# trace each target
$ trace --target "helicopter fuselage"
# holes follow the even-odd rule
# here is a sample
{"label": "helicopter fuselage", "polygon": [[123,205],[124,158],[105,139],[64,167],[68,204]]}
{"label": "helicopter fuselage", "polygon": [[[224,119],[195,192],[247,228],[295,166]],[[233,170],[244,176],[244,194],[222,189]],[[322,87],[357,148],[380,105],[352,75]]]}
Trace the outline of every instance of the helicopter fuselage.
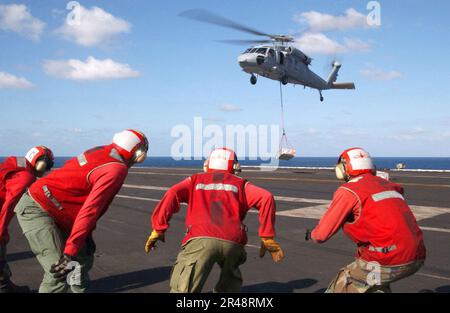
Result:
{"label": "helicopter fuselage", "polygon": [[284,84],[290,83],[320,90],[333,89],[332,81],[326,81],[309,69],[309,64],[311,63],[311,59],[301,51],[293,47],[281,46],[270,46],[266,45],[253,47],[248,49],[238,57],[238,63],[244,71],[252,75],[259,75],[274,80],[280,81]]}

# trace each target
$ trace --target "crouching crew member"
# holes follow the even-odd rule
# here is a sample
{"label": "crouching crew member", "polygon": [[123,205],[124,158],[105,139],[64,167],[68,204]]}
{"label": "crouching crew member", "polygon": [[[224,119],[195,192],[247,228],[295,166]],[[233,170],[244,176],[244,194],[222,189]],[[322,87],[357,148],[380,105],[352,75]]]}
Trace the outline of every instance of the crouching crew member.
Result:
{"label": "crouching crew member", "polygon": [[[44,276],[38,292],[85,292],[88,286],[89,278],[88,273],[93,265],[95,245],[91,235],[99,218],[105,213],[113,199],[121,187],[127,175],[129,167],[145,160],[148,148],[148,141],[143,133],[133,130],[126,130],[115,135],[112,144],[91,149],[66,162],[64,166],[51,172],[50,174],[34,183],[22,197],[15,209],[19,223],[32,249],[44,271]],[[73,270],[70,277],[66,276]]]}
{"label": "crouching crew member", "polygon": [[7,264],[6,255],[6,249],[9,239],[8,226],[14,215],[14,208],[27,188],[36,180],[36,177],[41,177],[53,167],[54,159],[52,151],[46,147],[42,146],[38,146],[31,148],[24,158],[20,157],[7,157],[0,166],[0,293],[19,292],[25,292],[27,288],[19,288],[10,280],[11,272]]}
{"label": "crouching crew member", "polygon": [[336,175],[338,179],[347,181],[336,192],[328,210],[312,233],[307,232],[306,239],[312,238],[316,243],[322,243],[328,240],[342,227],[344,232],[358,247],[355,261],[342,269],[328,287],[327,292],[345,293],[390,292],[390,283],[414,274],[423,266],[426,254],[422,233],[418,226],[415,218],[403,197],[404,189],[399,185],[376,176],[376,170],[370,155],[361,148],[353,148],[345,151],[341,154],[336,167]]}
{"label": "crouching crew member", "polygon": [[242,223],[249,209],[253,207],[259,210],[259,234],[261,241],[260,257],[263,257],[266,251],[270,253],[274,262],[283,260],[284,254],[278,243],[274,241],[275,231],[274,227],[276,206],[271,193],[248,182],[244,179],[235,175],[240,168],[235,152],[226,148],[221,148],[213,151],[205,163],[204,169],[205,173],[195,174],[170,188],[155,209],[152,216],[152,224],[153,230],[146,244],[145,249],[147,253],[154,248],[157,240],[164,241],[164,234],[169,226],[169,222],[173,214],[179,212],[181,203],[188,203],[186,222],[186,235],[182,242],[182,247],[172,271],[170,282],[171,292],[200,292],[213,266],[217,263],[221,269],[220,278],[214,289],[215,292],[240,292],[243,281],[239,267],[246,261],[245,246],[247,242],[246,226]]}

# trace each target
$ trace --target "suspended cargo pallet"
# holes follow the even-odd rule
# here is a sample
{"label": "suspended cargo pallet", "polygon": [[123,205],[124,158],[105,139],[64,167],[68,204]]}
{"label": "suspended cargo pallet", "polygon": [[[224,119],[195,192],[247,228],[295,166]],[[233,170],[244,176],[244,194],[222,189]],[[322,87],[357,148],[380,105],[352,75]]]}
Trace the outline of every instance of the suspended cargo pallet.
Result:
{"label": "suspended cargo pallet", "polygon": [[278,159],[287,161],[290,160],[295,157],[296,153],[296,150],[294,149],[285,148],[284,150],[283,148],[279,150]]}
{"label": "suspended cargo pallet", "polygon": [[281,113],[281,124],[283,132],[282,136],[280,140],[280,145],[278,155],[278,159],[288,161],[295,157],[296,154],[296,150],[294,149],[289,145],[285,129],[284,118],[284,108],[283,99],[282,86],[280,81],[280,91]]}

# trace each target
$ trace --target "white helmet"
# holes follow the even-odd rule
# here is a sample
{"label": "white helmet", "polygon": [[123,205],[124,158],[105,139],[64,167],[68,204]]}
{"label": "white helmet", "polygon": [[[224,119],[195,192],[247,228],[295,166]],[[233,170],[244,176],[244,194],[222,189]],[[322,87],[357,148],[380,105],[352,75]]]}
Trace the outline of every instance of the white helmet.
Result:
{"label": "white helmet", "polygon": [[335,168],[336,176],[339,180],[344,180],[348,181],[351,177],[355,177],[362,174],[367,173],[375,173],[376,169],[370,154],[363,149],[357,147],[345,150],[340,156],[338,160],[338,163]]}
{"label": "white helmet", "polygon": [[44,174],[47,171],[51,170],[54,164],[54,157],[52,151],[48,148],[44,146],[35,146],[28,151],[25,156],[26,161],[33,167],[37,175],[40,176]]}
{"label": "white helmet", "polygon": [[142,132],[132,129],[128,129],[118,133],[114,135],[112,144],[116,149],[119,153],[126,161],[134,163],[142,163],[146,158],[149,146],[148,141],[146,137]]}
{"label": "white helmet", "polygon": [[218,148],[213,150],[204,164],[204,172],[221,171],[226,171],[235,174],[241,171],[240,166],[236,154],[232,149],[224,148]]}

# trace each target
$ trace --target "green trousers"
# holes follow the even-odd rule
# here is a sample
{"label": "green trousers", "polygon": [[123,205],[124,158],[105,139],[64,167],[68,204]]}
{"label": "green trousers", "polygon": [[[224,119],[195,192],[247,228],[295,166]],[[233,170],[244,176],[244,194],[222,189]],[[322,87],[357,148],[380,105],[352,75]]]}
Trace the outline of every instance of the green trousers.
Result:
{"label": "green trousers", "polygon": [[238,267],[246,261],[246,252],[243,246],[219,239],[211,238],[196,238],[191,240],[182,247],[172,271],[170,282],[171,292],[188,293],[192,293],[201,292],[205,282],[213,267],[217,263],[221,269],[220,278],[213,291],[222,293],[229,292],[240,292],[243,282],[241,272]]}
{"label": "green trousers", "polygon": [[55,223],[52,217],[45,211],[26,193],[25,193],[20,200],[14,210],[23,233],[27,239],[31,249],[44,271],[44,275],[39,290],[40,293],[57,293],[70,292],[81,293],[87,290],[89,283],[89,278],[88,271],[93,267],[94,251],[91,245],[85,245],[76,258],[77,265],[75,269],[69,276],[73,280],[56,281],[50,271],[51,265],[59,261],[62,255],[68,235],[63,233]]}

